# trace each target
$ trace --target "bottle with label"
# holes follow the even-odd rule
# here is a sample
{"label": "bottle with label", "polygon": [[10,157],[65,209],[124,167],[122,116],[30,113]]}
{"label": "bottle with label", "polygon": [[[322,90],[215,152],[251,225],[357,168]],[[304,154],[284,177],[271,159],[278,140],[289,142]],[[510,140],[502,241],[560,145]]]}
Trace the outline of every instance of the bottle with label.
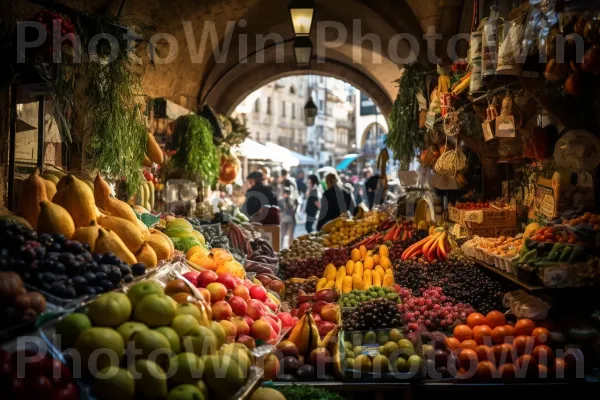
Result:
{"label": "bottle with label", "polygon": [[469,92],[473,93],[481,89],[482,85],[482,31],[478,29],[480,24],[479,13],[479,0],[474,0],[473,9],[473,15],[471,27],[471,32],[469,56],[469,61],[471,68],[471,76]]}
{"label": "bottle with label", "polygon": [[498,60],[498,50],[500,45],[502,26],[504,21],[499,15],[499,8],[495,2],[490,8],[490,15],[483,25],[482,66],[482,73],[483,77],[492,76],[496,75],[496,72]]}

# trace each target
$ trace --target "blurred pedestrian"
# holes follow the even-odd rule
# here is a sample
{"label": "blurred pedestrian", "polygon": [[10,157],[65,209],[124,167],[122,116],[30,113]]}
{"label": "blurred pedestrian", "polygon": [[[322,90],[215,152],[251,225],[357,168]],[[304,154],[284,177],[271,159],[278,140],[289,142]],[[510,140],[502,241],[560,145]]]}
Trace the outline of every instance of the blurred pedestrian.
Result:
{"label": "blurred pedestrian", "polygon": [[307,189],[307,184],[306,184],[304,176],[305,176],[303,171],[299,171],[296,176],[296,186],[298,190],[298,194],[302,197],[306,195]]}
{"label": "blurred pedestrian", "polygon": [[288,238],[288,246],[293,240],[296,223],[296,215],[297,203],[295,199],[293,199],[293,192],[294,190],[292,186],[283,187],[282,195],[278,203],[281,211],[280,216],[280,246],[283,246],[284,240],[287,235]]}
{"label": "blurred pedestrian", "polygon": [[317,215],[320,209],[321,194],[320,183],[318,176],[313,174],[308,177],[308,188],[305,211],[306,211],[306,218],[305,227],[308,234],[314,231],[314,224],[317,220]]}
{"label": "blurred pedestrian", "polygon": [[349,213],[353,215],[356,208],[353,198],[348,191],[347,188],[342,187],[337,176],[332,173],[326,176],[326,181],[327,189],[323,195],[317,228],[319,230],[328,222],[340,216],[340,215]]}
{"label": "blurred pedestrian", "polygon": [[383,204],[385,200],[387,195],[387,191],[385,189],[385,183],[383,178],[378,174],[377,174],[370,177],[365,183],[367,194],[369,210],[370,209],[377,205]]}
{"label": "blurred pedestrian", "polygon": [[262,172],[256,171],[251,173],[250,173],[246,179],[250,188],[246,191],[246,198],[241,211],[249,217],[250,217],[258,213],[262,207],[270,205],[275,206],[278,204],[277,199],[269,187],[264,185],[264,177]]}

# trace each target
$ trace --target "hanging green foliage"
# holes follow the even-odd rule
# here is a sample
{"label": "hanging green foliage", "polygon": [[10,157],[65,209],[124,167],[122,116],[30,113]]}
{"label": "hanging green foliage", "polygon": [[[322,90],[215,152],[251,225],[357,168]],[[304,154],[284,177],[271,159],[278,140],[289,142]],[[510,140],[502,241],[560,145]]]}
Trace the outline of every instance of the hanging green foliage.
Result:
{"label": "hanging green foliage", "polygon": [[176,121],[176,127],[172,138],[176,153],[170,158],[174,168],[182,170],[188,177],[193,178],[199,177],[205,184],[212,185],[216,180],[220,168],[218,151],[213,142],[213,129],[211,124],[206,118],[196,115],[190,114],[190,115],[179,117]]}
{"label": "hanging green foliage", "polygon": [[406,68],[402,76],[397,82],[399,85],[398,93],[389,119],[390,127],[386,142],[387,147],[392,150],[394,158],[400,162],[402,169],[406,170],[410,164],[424,147],[424,132],[419,127],[419,122],[417,94],[425,89],[425,84],[426,72],[420,64],[415,64]]}
{"label": "hanging green foliage", "polygon": [[[108,41],[100,41],[96,54],[89,54],[90,59],[85,65],[85,76],[89,77],[85,90],[89,127],[87,134],[88,142],[86,149],[89,166],[100,171],[106,176],[115,179],[125,178],[129,192],[139,187],[143,180],[140,167],[146,151],[147,129],[140,103],[142,73],[136,68],[128,52],[128,43],[122,36],[115,35],[118,39],[118,48],[114,50]],[[106,33],[105,28],[114,26],[107,21],[95,20],[81,30],[87,33],[86,40],[91,33]],[[110,62],[111,50],[117,56]]]}

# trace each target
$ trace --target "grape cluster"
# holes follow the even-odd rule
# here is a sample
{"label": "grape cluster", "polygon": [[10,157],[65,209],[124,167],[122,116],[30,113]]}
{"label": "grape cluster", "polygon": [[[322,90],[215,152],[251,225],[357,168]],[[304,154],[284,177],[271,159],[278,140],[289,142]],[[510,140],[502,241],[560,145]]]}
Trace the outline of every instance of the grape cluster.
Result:
{"label": "grape cluster", "polygon": [[340,299],[343,307],[357,307],[359,304],[379,298],[385,298],[400,303],[401,301],[399,296],[394,289],[385,287],[379,287],[371,286],[368,290],[353,290],[348,293],[342,295]]}
{"label": "grape cluster", "polygon": [[301,292],[309,294],[316,292],[316,286],[319,279],[311,278],[312,279],[307,279],[303,282],[295,282],[285,281],[285,291],[284,298],[287,302],[291,304],[295,304],[297,296]]}
{"label": "grape cluster", "polygon": [[19,273],[25,282],[55,296],[66,299],[71,299],[85,295],[93,295],[110,291],[134,279],[134,276],[145,274],[145,267],[142,263],[129,266],[112,253],[92,255],[89,251],[89,246],[72,240],[67,240],[63,235],[57,234],[52,235],[44,234],[37,236],[36,232],[19,225],[4,221],[0,221],[0,242],[3,246],[0,250],[0,270],[13,270]]}
{"label": "grape cluster", "polygon": [[431,286],[439,286],[450,300],[457,303],[468,303],[476,310],[485,314],[489,311],[502,308],[502,299],[504,294],[513,289],[514,285],[501,280],[476,266],[471,262],[465,259],[458,261],[450,261],[440,262],[436,260],[430,263],[420,258],[401,261],[396,265],[395,282],[417,293],[422,289],[426,290]]}
{"label": "grape cluster", "polygon": [[400,327],[404,326],[403,318],[399,308],[400,305],[395,301],[384,298],[379,298],[361,304],[353,311],[348,310],[343,312],[343,326],[344,330],[348,331],[367,330]]}
{"label": "grape cluster", "polygon": [[407,326],[410,331],[417,331],[421,325],[430,330],[440,329],[449,331],[455,326],[465,322],[466,318],[473,310],[469,304],[460,303],[454,304],[450,298],[444,294],[441,287],[429,287],[428,289],[417,292],[420,296],[414,295],[409,289],[400,287],[396,285],[396,289],[404,303],[399,307],[403,313]]}
{"label": "grape cluster", "polygon": [[294,278],[308,278],[312,276],[322,276],[326,265],[318,258],[311,257],[306,259],[295,259],[291,261],[287,265],[280,265],[279,276],[284,279]]}
{"label": "grape cluster", "polygon": [[329,264],[333,264],[337,267],[345,266],[348,260],[350,260],[350,256],[347,248],[337,248],[339,249],[332,248],[328,248],[324,250],[321,260],[321,265],[325,266]]}

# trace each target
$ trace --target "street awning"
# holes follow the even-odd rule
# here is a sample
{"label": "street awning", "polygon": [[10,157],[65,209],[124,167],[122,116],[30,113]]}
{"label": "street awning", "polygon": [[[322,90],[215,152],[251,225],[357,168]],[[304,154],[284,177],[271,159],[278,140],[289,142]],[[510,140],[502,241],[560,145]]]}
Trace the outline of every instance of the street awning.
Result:
{"label": "street awning", "polygon": [[348,154],[340,161],[336,167],[336,170],[341,171],[348,169],[348,167],[360,156],[357,154]]}
{"label": "street awning", "polygon": [[282,164],[287,168],[296,167],[300,164],[300,160],[292,154],[293,152],[286,148],[271,142],[267,142],[266,146],[270,155],[275,158],[275,157],[281,160]]}
{"label": "street awning", "polygon": [[317,164],[317,161],[313,158],[290,150],[291,155],[299,160],[299,165],[308,166],[313,166]]}
{"label": "street awning", "polygon": [[246,140],[237,147],[236,152],[239,155],[247,158],[250,160],[267,160],[271,158],[269,154],[269,150],[266,146],[259,143],[253,140],[247,138]]}

